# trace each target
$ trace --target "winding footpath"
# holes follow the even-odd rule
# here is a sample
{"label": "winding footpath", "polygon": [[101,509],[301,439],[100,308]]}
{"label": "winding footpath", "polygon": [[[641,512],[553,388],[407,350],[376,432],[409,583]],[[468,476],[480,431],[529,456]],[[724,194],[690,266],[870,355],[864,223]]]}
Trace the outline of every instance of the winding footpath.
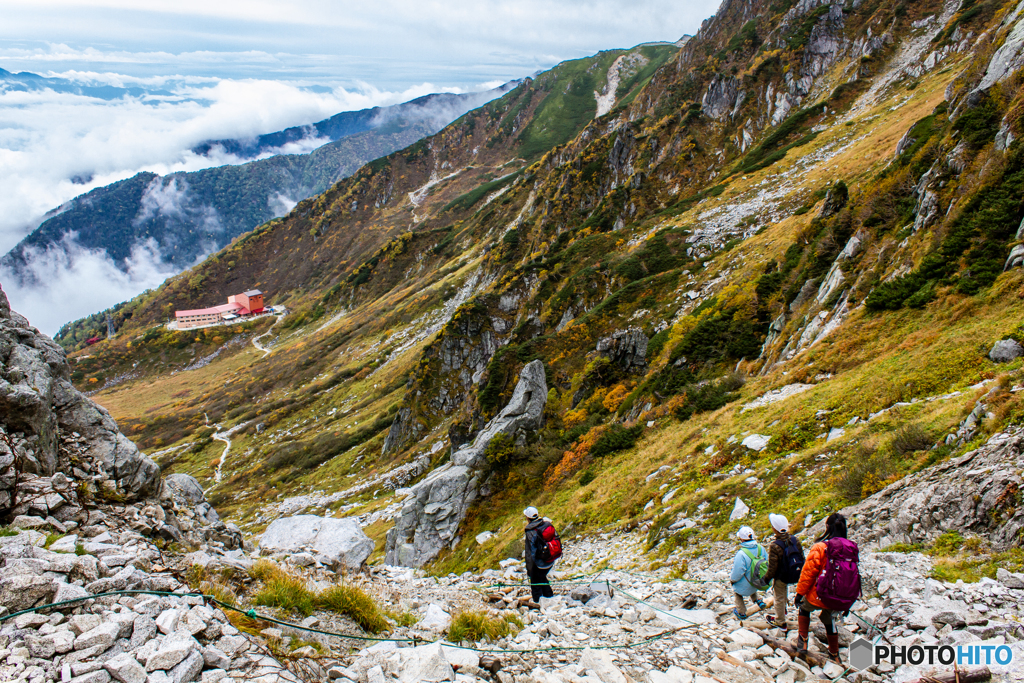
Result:
{"label": "winding footpath", "polygon": [[231,447],[231,442],[230,438],[234,433],[248,425],[250,421],[247,421],[234,426],[225,431],[219,431],[213,434],[211,438],[222,442],[226,444],[218,463],[214,476],[214,485],[219,484],[222,480],[222,470],[225,463]]}
{"label": "winding footpath", "polygon": [[271,353],[272,349],[266,347],[261,344],[259,340],[271,334],[274,328],[280,323],[284,316],[279,314],[272,326],[264,333],[252,339],[252,343],[257,350],[262,351],[265,357]]}

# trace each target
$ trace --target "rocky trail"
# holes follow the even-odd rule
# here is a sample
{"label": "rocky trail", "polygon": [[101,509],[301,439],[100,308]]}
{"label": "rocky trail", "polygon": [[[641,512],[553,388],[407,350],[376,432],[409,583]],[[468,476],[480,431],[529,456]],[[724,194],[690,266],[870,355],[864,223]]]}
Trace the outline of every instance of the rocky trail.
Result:
{"label": "rocky trail", "polygon": [[[556,597],[531,604],[522,561],[513,557],[482,573],[429,577],[422,570],[384,565],[357,570],[373,548],[361,546],[356,525],[309,516],[286,518],[268,530],[257,547],[241,547],[228,527],[220,534],[207,522],[216,515],[185,475],[171,475],[161,499],[144,506],[102,506],[77,512],[82,524],[67,523],[69,533],[54,539],[35,529],[46,528],[47,520],[34,514],[18,516],[15,535],[0,537],[4,571],[0,584],[0,681],[83,683],[248,680],[269,681],[328,680],[364,683],[387,681],[499,681],[503,683],[721,682],[830,680],[863,681],[912,681],[931,668],[882,664],[870,672],[849,670],[847,647],[855,636],[882,637],[891,644],[1011,644],[1017,662],[1024,661],[1024,575],[1001,572],[997,580],[951,584],[928,578],[932,559],[919,553],[864,552],[860,563],[866,597],[841,624],[843,667],[814,658],[826,650],[820,625],[815,630],[809,664],[767,644],[762,634],[794,641],[795,633],[772,629],[754,612],[742,623],[734,617],[727,573],[735,547],[714,543],[691,562],[685,579],[667,579],[675,564],[653,571],[636,568],[646,536],[639,531],[566,539],[566,554],[553,573]],[[316,589],[342,583],[361,587],[382,606],[416,621],[375,638],[337,614],[319,611],[307,618],[261,606],[255,612],[289,622],[241,632],[214,602],[194,594],[182,580],[194,564],[212,574],[250,570],[259,557],[269,557]],[[495,641],[445,642],[452,618],[466,611],[517,617],[523,629]],[[147,534],[171,520],[196,550],[190,553],[164,551]],[[1024,668],[990,667],[998,680],[1024,680]],[[9,619],[10,613],[65,600],[81,600],[50,610],[31,611]],[[88,597],[116,591],[152,591],[160,594],[130,593]],[[189,519],[190,510],[207,510],[204,518]],[[324,632],[351,634],[360,640],[328,636]],[[33,481],[42,490],[51,483]]]}

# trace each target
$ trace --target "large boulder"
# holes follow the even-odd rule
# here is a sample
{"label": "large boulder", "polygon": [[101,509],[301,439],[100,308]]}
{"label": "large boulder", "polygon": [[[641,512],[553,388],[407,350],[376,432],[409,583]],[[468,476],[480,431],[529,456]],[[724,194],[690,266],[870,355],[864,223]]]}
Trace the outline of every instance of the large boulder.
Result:
{"label": "large boulder", "polygon": [[524,368],[510,401],[500,413],[484,427],[471,444],[461,448],[452,455],[450,463],[440,467],[414,486],[386,539],[386,563],[405,566],[421,566],[435,558],[446,547],[453,547],[458,541],[458,529],[465,517],[469,507],[478,497],[488,465],[484,453],[488,444],[499,434],[504,434],[522,444],[528,431],[538,429],[543,423],[543,413],[547,398],[547,386],[543,363],[537,359]]}
{"label": "large boulder", "polygon": [[[128,499],[134,500],[156,492],[160,482],[159,467],[122,434],[108,412],[75,389],[70,381],[70,369],[63,349],[35,328],[22,316],[11,310],[5,293],[0,288],[0,424],[8,434],[16,435],[16,450],[26,472],[48,477],[63,468],[59,458],[62,435],[74,435],[90,458],[90,469],[104,479],[112,481]],[[10,506],[14,454],[6,446],[0,447],[0,515]]]}
{"label": "large boulder", "polygon": [[337,571],[356,571],[360,569],[374,549],[374,543],[362,530],[355,518],[334,518],[311,515],[300,515],[275,520],[265,531],[258,545],[264,554],[293,554],[310,551],[322,563]]}
{"label": "large boulder", "polygon": [[[909,475],[857,504],[840,511],[847,517],[851,539],[869,546],[884,546],[896,543],[929,543],[948,530],[985,536],[996,548],[1006,548],[1018,543],[1024,532],[1024,507],[1017,503],[1019,492],[1024,485],[1024,427],[1008,433],[997,433],[983,446],[962,456],[935,465],[919,473]],[[823,520],[809,530],[808,537],[816,537],[824,531]]]}
{"label": "large boulder", "polygon": [[1019,357],[1024,356],[1024,346],[1012,339],[1003,339],[996,342],[988,355],[993,362],[1004,363],[1010,362]]}

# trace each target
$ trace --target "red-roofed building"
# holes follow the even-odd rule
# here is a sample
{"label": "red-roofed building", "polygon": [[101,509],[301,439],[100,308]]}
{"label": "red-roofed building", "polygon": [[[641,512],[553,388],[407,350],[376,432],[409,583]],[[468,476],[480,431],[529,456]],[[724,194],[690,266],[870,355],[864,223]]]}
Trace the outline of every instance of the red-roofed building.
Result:
{"label": "red-roofed building", "polygon": [[226,304],[204,309],[196,309],[176,311],[175,315],[178,330],[207,326],[242,316],[264,313],[263,295],[260,291],[255,289],[236,295],[231,295]]}

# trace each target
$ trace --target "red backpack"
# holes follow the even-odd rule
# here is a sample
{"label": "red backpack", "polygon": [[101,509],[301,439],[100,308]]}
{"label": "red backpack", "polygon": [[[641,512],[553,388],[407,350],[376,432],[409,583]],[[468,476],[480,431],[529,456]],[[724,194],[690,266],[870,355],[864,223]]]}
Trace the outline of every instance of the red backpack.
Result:
{"label": "red backpack", "polygon": [[550,523],[541,529],[541,536],[545,544],[541,549],[541,554],[545,556],[540,559],[546,562],[552,562],[562,556],[562,546],[561,541],[554,527]]}

